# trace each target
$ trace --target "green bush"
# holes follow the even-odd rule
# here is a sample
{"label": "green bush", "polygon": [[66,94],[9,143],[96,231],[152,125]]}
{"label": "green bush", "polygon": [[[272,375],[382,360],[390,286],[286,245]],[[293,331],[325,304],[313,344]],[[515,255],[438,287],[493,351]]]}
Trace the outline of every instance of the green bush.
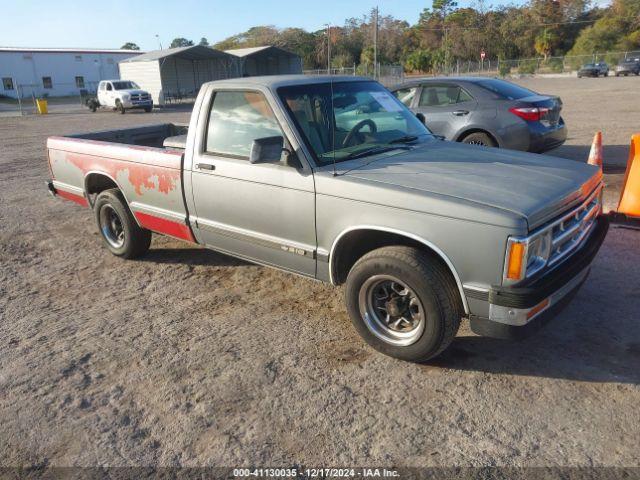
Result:
{"label": "green bush", "polygon": [[505,77],[511,73],[511,66],[506,62],[500,62],[499,67],[499,74],[501,77]]}
{"label": "green bush", "polygon": [[536,72],[537,66],[537,62],[535,60],[531,60],[527,61],[522,61],[518,67],[518,73],[523,74],[533,74]]}
{"label": "green bush", "polygon": [[564,67],[563,60],[559,58],[550,58],[546,63],[546,65],[552,73],[561,73],[564,71]]}

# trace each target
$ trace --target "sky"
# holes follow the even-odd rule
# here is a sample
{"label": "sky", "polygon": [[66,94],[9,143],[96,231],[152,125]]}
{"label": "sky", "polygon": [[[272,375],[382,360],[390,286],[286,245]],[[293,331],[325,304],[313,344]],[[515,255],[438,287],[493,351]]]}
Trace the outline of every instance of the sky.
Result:
{"label": "sky", "polygon": [[[68,0],[52,0],[46,1],[23,0],[4,3],[0,11],[0,46],[19,47],[76,48],[118,48],[127,42],[134,42],[147,51],[159,48],[159,40],[165,48],[175,37],[184,37],[197,42],[204,36],[211,44],[257,25],[274,25],[278,27],[300,27],[310,31],[321,29],[327,23],[341,26],[348,17],[361,17],[377,4],[381,15],[391,15],[415,24],[422,9],[431,6],[431,0],[182,0],[98,0],[83,2]],[[524,0],[485,0],[484,5],[522,4]],[[458,0],[459,6],[473,6],[477,0]]]}

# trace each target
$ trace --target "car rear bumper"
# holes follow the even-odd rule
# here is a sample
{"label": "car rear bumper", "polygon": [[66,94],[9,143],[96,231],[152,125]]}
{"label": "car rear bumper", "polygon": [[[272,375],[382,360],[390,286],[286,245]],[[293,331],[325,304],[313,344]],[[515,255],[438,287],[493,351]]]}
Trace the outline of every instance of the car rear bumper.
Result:
{"label": "car rear bumper", "polygon": [[559,147],[565,143],[567,136],[567,127],[561,117],[558,125],[547,127],[538,122],[531,122],[529,126],[530,137],[529,152],[540,153]]}
{"label": "car rear bumper", "polygon": [[556,315],[573,297],[588,276],[591,264],[605,239],[609,226],[608,217],[600,216],[591,234],[583,247],[560,266],[548,274],[525,286],[507,287],[494,287],[488,293],[489,319],[472,315],[470,319],[472,331],[481,335],[499,338],[521,338],[527,336]]}

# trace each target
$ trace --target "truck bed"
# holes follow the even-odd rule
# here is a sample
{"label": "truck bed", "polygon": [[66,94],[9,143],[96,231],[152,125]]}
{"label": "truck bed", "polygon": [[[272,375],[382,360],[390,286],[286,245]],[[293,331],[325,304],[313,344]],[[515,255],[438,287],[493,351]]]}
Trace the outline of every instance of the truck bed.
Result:
{"label": "truck bed", "polygon": [[119,188],[139,225],[150,230],[185,240],[194,241],[188,222],[186,209],[183,197],[182,174],[183,151],[180,142],[170,142],[175,146],[163,147],[165,139],[185,134],[188,126],[175,124],[160,124],[124,129],[111,130],[60,137],[50,137],[47,141],[48,157],[52,178],[52,189],[53,193],[84,206],[93,205],[95,194],[106,186]]}

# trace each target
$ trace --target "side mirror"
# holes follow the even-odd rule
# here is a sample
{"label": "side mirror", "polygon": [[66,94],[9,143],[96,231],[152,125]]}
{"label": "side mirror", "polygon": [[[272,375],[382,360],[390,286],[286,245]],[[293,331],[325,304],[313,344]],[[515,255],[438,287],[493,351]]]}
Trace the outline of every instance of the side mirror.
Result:
{"label": "side mirror", "polygon": [[426,121],[425,116],[421,113],[417,113],[416,116],[420,122],[424,125],[426,125]]}
{"label": "side mirror", "polygon": [[263,163],[280,162],[284,145],[284,138],[281,136],[275,136],[271,137],[266,137],[253,140],[250,156],[250,163]]}

